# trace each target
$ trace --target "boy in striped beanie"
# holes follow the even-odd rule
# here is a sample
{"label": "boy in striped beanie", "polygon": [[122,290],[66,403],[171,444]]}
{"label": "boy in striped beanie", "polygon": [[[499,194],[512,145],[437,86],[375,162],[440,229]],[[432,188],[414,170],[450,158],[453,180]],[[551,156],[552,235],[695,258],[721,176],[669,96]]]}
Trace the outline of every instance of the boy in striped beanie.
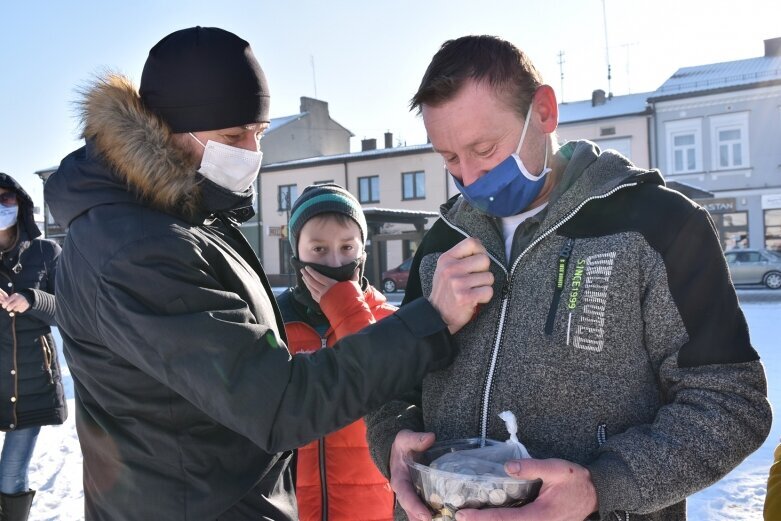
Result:
{"label": "boy in striped beanie", "polygon": [[[310,352],[333,345],[338,339],[355,332],[394,312],[396,308],[388,304],[383,294],[371,286],[363,276],[367,224],[360,204],[346,189],[334,184],[308,186],[292,206],[288,227],[288,236],[293,252],[291,263],[296,273],[297,284],[278,297],[278,302],[285,325],[288,347],[291,353]],[[370,459],[363,419],[298,450],[296,490],[300,520],[343,519],[393,519],[393,494],[385,479]],[[321,481],[321,476],[328,475],[328,482]]]}

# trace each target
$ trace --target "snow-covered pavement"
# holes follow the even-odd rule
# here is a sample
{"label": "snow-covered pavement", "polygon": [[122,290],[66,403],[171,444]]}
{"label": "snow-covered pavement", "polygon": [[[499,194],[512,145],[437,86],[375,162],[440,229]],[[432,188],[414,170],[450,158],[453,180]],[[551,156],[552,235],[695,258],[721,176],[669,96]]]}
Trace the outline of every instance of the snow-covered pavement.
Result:
{"label": "snow-covered pavement", "polygon": [[[83,519],[83,504],[81,454],[75,430],[72,380],[61,354],[69,409],[69,418],[63,426],[42,428],[30,470],[31,488],[38,490],[30,517],[30,521],[77,521]],[[772,432],[764,445],[721,481],[691,497],[689,501],[689,518],[694,521],[754,521],[760,519],[766,490],[767,473],[772,460],[773,449],[781,436],[781,420],[777,417],[773,424]],[[750,292],[740,292],[744,310],[749,324],[753,344],[763,358],[769,381],[769,395],[777,415],[781,405],[781,356],[781,346],[778,341],[778,328],[781,321],[781,293],[768,296],[767,290],[750,290]]]}

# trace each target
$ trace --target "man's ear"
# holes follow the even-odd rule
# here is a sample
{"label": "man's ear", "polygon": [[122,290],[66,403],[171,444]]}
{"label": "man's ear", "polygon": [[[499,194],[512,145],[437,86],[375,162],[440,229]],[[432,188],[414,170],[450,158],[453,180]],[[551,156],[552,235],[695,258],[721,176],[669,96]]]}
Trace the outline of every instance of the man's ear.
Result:
{"label": "man's ear", "polygon": [[548,85],[543,84],[537,89],[534,95],[534,110],[538,119],[540,127],[545,133],[549,134],[555,131],[558,125],[558,107],[554,90]]}

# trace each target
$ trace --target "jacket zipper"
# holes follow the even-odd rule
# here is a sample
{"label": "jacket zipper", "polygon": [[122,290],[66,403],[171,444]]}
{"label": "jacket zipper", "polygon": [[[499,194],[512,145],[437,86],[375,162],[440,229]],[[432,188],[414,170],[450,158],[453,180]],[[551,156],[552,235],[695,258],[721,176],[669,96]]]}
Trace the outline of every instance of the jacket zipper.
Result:
{"label": "jacket zipper", "polygon": [[[607,436],[606,435],[606,423],[600,423],[597,427],[597,431],[596,435],[598,446],[599,448],[606,443]],[[612,512],[618,521],[630,521],[630,515],[628,511],[624,511],[624,516],[623,520],[618,512]]]}
{"label": "jacket zipper", "polygon": [[53,384],[53,374],[51,365],[53,357],[53,352],[51,348],[45,335],[39,337],[43,354],[44,364],[44,368],[49,378],[49,384]]}
{"label": "jacket zipper", "polygon": [[[590,197],[582,201],[578,206],[548,229],[528,245],[514,261],[509,272],[492,254],[488,253],[489,257],[504,271],[508,279],[502,290],[499,322],[495,338],[491,360],[483,394],[483,401],[480,420],[481,430],[480,434],[481,446],[484,446],[487,433],[488,411],[494,372],[504,331],[506,314],[513,281],[513,274],[521,259],[534,247],[558,229],[580,211],[585,204],[592,201],[607,198],[622,189],[637,186],[639,182],[633,182],[620,185],[603,194]],[[449,221],[440,210],[440,216],[446,224],[466,237],[471,237],[466,232]]]}
{"label": "jacket zipper", "polygon": [[[18,344],[14,312],[9,312],[8,314],[11,321],[12,349],[12,367],[11,372],[13,380],[13,393],[11,397],[11,409],[12,423],[7,427],[12,430],[16,429],[18,425],[17,411],[18,395],[18,373],[17,360]],[[4,273],[1,274],[10,282],[9,287],[13,287],[13,281],[10,276],[9,276]]]}
{"label": "jacket zipper", "polygon": [[[326,450],[324,437],[318,439],[318,460],[321,488],[321,518],[323,521],[327,521],[328,517],[328,501],[325,452]],[[327,340],[326,336],[321,336],[321,349],[327,348]]]}
{"label": "jacket zipper", "polygon": [[13,346],[13,366],[12,370],[13,376],[13,394],[11,398],[12,404],[12,423],[8,428],[15,429],[18,425],[17,411],[18,397],[18,379],[17,356],[17,352],[18,348],[15,321],[15,312],[9,313],[11,320],[11,326]]}
{"label": "jacket zipper", "polygon": [[[511,282],[510,275],[504,265],[494,256],[489,251],[487,253],[490,259],[504,272],[507,279],[506,284],[502,287],[501,300],[501,307],[499,323],[499,327],[495,335],[490,364],[483,393],[483,407],[481,411],[480,423],[481,427],[480,447],[485,447],[487,417],[486,416],[486,404],[488,403],[493,374],[498,356],[502,330],[507,307],[507,301]],[[440,211],[440,216],[446,224],[456,231],[468,238],[470,235],[462,229],[451,223]]]}
{"label": "jacket zipper", "polygon": [[556,284],[553,298],[545,326],[545,335],[551,336],[554,328],[555,318],[558,308],[563,290],[569,261],[573,247],[575,242],[573,238],[568,238],[565,243],[560,252],[557,265],[557,271]]}
{"label": "jacket zipper", "polygon": [[319,465],[321,485],[321,492],[322,510],[321,517],[323,521],[327,521],[328,517],[328,497],[327,492],[325,450],[325,438],[320,438],[318,441],[318,445]]}
{"label": "jacket zipper", "polygon": [[606,441],[606,423],[602,423],[597,426],[597,432],[596,437],[597,439],[598,447],[601,447]]}

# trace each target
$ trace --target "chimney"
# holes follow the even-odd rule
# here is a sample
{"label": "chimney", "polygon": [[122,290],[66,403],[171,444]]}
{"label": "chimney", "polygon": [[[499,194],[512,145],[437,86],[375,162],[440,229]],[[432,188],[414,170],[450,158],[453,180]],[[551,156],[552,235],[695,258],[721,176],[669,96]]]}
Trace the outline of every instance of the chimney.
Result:
{"label": "chimney", "polygon": [[362,151],[376,150],[377,146],[376,145],[376,141],[375,137],[370,139],[362,139],[361,141]]}
{"label": "chimney", "polygon": [[764,40],[765,53],[765,57],[781,56],[781,36],[776,38]]}
{"label": "chimney", "polygon": [[384,134],[385,148],[388,149],[393,147],[393,135],[391,132],[387,132]]}
{"label": "chimney", "polygon": [[317,99],[303,96],[300,96],[300,112],[304,113],[305,112],[322,112],[327,115],[329,114],[328,103]]}
{"label": "chimney", "polygon": [[592,92],[592,107],[600,105],[604,105],[606,101],[605,91],[601,89],[597,89]]}

